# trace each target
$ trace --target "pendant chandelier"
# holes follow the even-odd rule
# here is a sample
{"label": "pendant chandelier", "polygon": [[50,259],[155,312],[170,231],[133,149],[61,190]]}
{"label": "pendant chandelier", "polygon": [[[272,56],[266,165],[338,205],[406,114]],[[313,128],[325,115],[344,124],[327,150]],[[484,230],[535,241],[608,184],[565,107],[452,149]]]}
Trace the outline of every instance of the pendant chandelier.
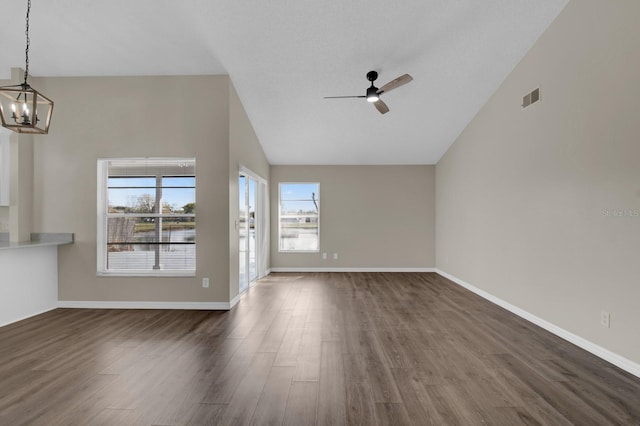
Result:
{"label": "pendant chandelier", "polygon": [[48,133],[54,102],[34,89],[28,84],[29,68],[29,50],[30,46],[29,29],[29,18],[31,6],[31,0],[28,0],[26,18],[26,43],[25,56],[26,60],[24,76],[24,82],[17,85],[0,87],[0,113],[2,126],[18,133],[39,134],[46,134]]}

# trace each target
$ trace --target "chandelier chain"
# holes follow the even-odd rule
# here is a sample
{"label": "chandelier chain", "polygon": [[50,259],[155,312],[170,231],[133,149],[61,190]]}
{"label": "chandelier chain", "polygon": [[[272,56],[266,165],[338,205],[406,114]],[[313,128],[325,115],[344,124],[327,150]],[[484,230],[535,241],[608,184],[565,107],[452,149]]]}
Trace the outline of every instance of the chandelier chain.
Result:
{"label": "chandelier chain", "polygon": [[25,33],[26,37],[25,60],[25,66],[24,85],[27,85],[27,81],[29,72],[29,51],[30,47],[29,28],[29,23],[31,4],[31,0],[28,0],[26,16],[25,20],[26,22],[26,26]]}

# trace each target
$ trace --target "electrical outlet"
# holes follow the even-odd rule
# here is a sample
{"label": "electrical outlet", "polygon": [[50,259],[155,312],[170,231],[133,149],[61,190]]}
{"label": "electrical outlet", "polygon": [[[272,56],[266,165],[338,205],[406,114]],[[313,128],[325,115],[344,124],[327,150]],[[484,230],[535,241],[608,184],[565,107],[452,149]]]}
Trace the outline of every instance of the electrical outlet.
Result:
{"label": "electrical outlet", "polygon": [[338,260],[338,253],[333,253],[333,260]]}
{"label": "electrical outlet", "polygon": [[323,260],[327,260],[328,256],[327,258],[327,253],[325,252],[322,253],[322,258]]}
{"label": "electrical outlet", "polygon": [[610,313],[606,311],[601,311],[600,316],[600,322],[603,327],[610,328]]}
{"label": "electrical outlet", "polygon": [[202,281],[202,287],[205,288],[209,288],[210,283],[209,278],[203,278]]}

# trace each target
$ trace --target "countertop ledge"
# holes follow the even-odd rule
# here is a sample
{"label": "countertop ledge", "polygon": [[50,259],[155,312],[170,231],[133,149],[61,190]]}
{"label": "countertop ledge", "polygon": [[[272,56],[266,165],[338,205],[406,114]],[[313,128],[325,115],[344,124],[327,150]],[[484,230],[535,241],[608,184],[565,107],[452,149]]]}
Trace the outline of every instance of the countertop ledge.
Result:
{"label": "countertop ledge", "polygon": [[31,233],[31,241],[15,242],[10,242],[8,233],[0,233],[0,250],[7,249],[13,249],[59,245],[70,244],[74,242],[74,233]]}

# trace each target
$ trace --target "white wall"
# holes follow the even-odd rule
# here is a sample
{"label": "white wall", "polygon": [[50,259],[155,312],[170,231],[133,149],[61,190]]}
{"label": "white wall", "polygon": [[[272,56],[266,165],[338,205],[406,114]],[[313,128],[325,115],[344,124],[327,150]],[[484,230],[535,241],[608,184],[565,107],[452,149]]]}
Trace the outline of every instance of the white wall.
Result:
{"label": "white wall", "polygon": [[[638,107],[640,96],[639,2],[635,0],[585,0],[570,2],[440,161],[436,169],[436,263],[438,268],[480,289],[571,333],[636,363],[640,363],[640,339],[637,334],[640,321],[640,153]],[[520,106],[522,96],[537,87],[541,87],[541,101],[524,110]],[[611,312],[611,328],[600,326],[600,311]]]}
{"label": "white wall", "polygon": [[0,250],[0,326],[5,325],[56,308],[58,304],[58,293],[57,246],[9,249]]}

